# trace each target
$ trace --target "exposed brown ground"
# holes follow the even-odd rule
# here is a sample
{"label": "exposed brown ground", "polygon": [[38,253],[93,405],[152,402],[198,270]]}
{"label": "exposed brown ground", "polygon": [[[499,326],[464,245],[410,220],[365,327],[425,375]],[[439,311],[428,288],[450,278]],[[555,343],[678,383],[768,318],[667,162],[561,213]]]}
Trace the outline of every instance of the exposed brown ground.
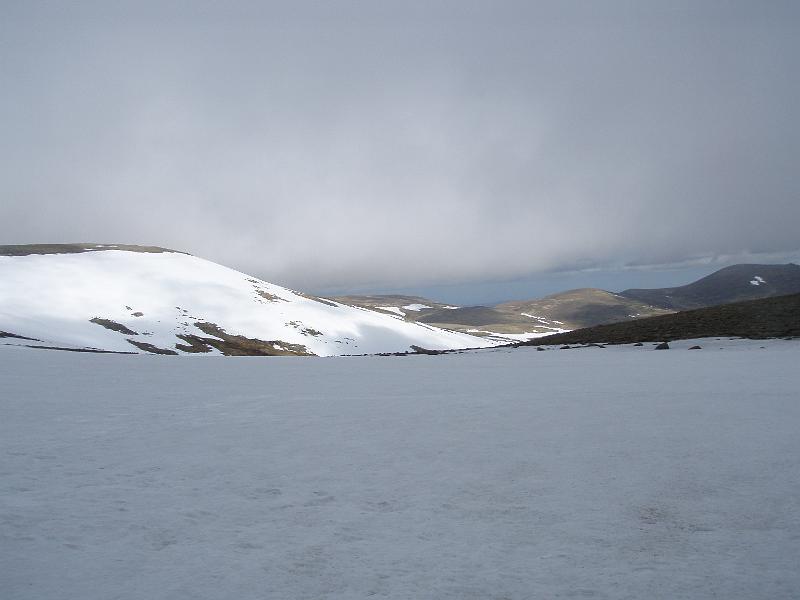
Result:
{"label": "exposed brown ground", "polygon": [[191,334],[177,335],[187,343],[185,344],[176,344],[176,348],[185,352],[198,353],[209,353],[213,347],[226,356],[309,356],[313,355],[305,346],[298,344],[293,344],[277,340],[266,341],[237,335],[231,335],[214,323],[198,322],[194,324],[202,331],[212,337],[208,337]]}
{"label": "exposed brown ground", "polygon": [[138,341],[130,339],[127,339],[128,342],[138,348],[147,352],[164,355],[178,355],[178,352],[170,349],[161,348],[149,343],[145,342]]}
{"label": "exposed brown ground", "polygon": [[90,318],[90,322],[97,324],[107,329],[128,335],[138,335],[138,333],[130,329],[124,325],[109,319],[96,317],[91,319]]}

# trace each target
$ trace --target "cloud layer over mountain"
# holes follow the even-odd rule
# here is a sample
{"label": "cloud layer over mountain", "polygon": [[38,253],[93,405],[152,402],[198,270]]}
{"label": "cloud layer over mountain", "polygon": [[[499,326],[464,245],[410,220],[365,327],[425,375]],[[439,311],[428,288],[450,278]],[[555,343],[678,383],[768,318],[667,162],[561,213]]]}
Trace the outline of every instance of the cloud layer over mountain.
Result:
{"label": "cloud layer over mountain", "polygon": [[4,243],[94,241],[173,246],[296,287],[472,281],[583,267],[658,264],[719,255],[796,252],[800,246],[800,181],[797,176],[800,151],[800,10],[791,2],[562,3],[452,2],[134,3],[122,8],[84,1],[78,9],[59,4],[5,3],[0,20],[0,75],[5,83],[0,100],[0,237]]}

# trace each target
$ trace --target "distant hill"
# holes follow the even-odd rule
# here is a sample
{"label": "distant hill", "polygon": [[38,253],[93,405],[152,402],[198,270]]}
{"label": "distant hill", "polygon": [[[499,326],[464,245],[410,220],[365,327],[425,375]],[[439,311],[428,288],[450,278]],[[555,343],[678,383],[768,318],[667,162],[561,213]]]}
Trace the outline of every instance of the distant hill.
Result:
{"label": "distant hill", "polygon": [[528,315],[532,318],[542,318],[559,324],[565,329],[576,329],[601,324],[666,314],[673,311],[652,306],[644,302],[599,289],[591,288],[581,288],[547,296],[542,299],[502,303],[496,306],[497,310],[507,313]]}
{"label": "distant hill", "polygon": [[339,296],[332,299],[339,302],[397,314],[408,320],[472,334],[510,339],[525,339],[600,324],[670,313],[670,310],[654,307],[640,301],[599,289],[583,288],[551,295],[541,299],[507,302],[492,306],[474,306],[460,307],[447,305],[421,297],[390,295],[356,296]]}
{"label": "distant hill", "polygon": [[669,313],[670,311],[650,306],[640,301],[627,298],[600,289],[584,288],[551,295],[541,299],[501,303],[491,307],[479,306],[447,311],[440,310],[428,312],[420,317],[420,321],[437,326],[464,331],[489,331],[502,335],[523,336],[528,333],[532,337],[599,324]]}
{"label": "distant hill", "polygon": [[334,300],[349,304],[398,314],[409,320],[447,329],[479,335],[515,340],[526,339],[601,324],[671,313],[671,310],[651,306],[641,301],[599,289],[583,288],[550,295],[540,299],[507,302],[492,306],[477,306],[459,307],[447,305],[421,297],[384,295],[362,296],[338,296]]}
{"label": "distant hill", "polygon": [[525,342],[521,345],[540,345],[567,344],[656,342],[709,337],[740,337],[758,339],[800,336],[800,294],[789,295],[734,303],[685,311],[671,314],[612,324],[602,325],[544,337]]}
{"label": "distant hill", "polygon": [[682,310],[712,306],[747,300],[800,293],[800,265],[790,263],[781,265],[740,264],[727,267],[697,281],[680,287],[655,289],[631,289],[620,292],[621,296],[637,300],[656,307],[673,310]]}
{"label": "distant hill", "polygon": [[478,306],[460,308],[456,310],[438,311],[422,316],[419,321],[435,326],[499,339],[514,340],[522,340],[567,330],[563,325],[541,317],[534,318],[527,315],[503,310],[497,307]]}
{"label": "distant hill", "polygon": [[447,304],[417,296],[395,295],[349,295],[332,297],[331,300],[399,316],[406,320],[483,337],[495,338],[502,341],[522,339],[539,335],[562,331],[563,327],[543,319],[539,320],[511,312],[507,312],[491,306],[475,306],[461,307]]}

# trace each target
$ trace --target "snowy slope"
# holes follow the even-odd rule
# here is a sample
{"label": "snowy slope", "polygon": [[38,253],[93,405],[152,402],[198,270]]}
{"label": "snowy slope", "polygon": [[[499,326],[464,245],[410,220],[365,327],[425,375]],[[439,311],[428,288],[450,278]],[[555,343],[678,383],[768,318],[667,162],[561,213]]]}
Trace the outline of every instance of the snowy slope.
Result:
{"label": "snowy slope", "polygon": [[289,354],[336,355],[407,351],[413,346],[431,349],[451,349],[492,345],[488,340],[410,322],[390,315],[307,296],[190,255],[174,252],[148,252],[108,249],[89,252],[0,256],[0,332],[33,339],[37,342],[11,337],[0,337],[3,342],[132,352],[153,351],[164,353]]}

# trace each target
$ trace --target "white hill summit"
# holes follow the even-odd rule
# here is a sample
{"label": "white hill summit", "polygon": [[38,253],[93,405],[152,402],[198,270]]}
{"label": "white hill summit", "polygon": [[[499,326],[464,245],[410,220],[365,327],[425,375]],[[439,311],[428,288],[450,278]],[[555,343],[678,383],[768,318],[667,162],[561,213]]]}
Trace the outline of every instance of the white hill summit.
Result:
{"label": "white hill summit", "polygon": [[199,353],[238,355],[316,355],[321,356],[452,349],[495,345],[492,341],[423,324],[409,322],[395,316],[308,295],[281,287],[192,255],[155,247],[87,244],[0,246],[0,342],[67,349],[170,354]]}

